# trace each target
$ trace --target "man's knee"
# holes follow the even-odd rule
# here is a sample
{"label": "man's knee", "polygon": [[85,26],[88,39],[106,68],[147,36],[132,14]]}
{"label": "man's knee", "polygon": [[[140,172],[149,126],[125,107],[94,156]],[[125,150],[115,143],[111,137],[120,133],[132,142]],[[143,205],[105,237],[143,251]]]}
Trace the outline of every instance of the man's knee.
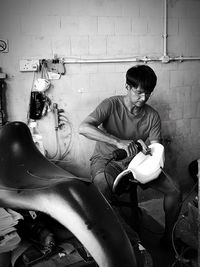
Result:
{"label": "man's knee", "polygon": [[99,189],[103,191],[105,188],[106,190],[107,184],[105,181],[105,178],[103,173],[100,173],[98,174],[94,177],[93,177],[92,181],[98,189]]}

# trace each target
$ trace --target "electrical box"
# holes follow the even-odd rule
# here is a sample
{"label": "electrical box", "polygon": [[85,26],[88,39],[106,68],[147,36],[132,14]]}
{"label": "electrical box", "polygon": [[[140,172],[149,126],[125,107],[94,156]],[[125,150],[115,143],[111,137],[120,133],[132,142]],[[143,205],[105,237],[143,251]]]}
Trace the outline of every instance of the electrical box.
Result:
{"label": "electrical box", "polygon": [[24,60],[20,60],[20,71],[22,72],[37,71],[39,67],[39,60],[31,59],[22,59]]}

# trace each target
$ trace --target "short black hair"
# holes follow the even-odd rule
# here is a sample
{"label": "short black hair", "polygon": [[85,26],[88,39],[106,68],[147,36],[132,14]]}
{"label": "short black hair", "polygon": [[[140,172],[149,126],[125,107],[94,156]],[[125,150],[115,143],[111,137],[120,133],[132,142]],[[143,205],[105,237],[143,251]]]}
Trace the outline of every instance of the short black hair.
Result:
{"label": "short black hair", "polygon": [[149,92],[151,93],[154,89],[156,85],[157,81],[157,77],[153,69],[151,68],[147,65],[137,65],[135,66],[134,66],[129,69],[128,70],[126,74],[126,83],[129,85],[135,87],[133,88],[137,88],[140,86],[144,91]]}

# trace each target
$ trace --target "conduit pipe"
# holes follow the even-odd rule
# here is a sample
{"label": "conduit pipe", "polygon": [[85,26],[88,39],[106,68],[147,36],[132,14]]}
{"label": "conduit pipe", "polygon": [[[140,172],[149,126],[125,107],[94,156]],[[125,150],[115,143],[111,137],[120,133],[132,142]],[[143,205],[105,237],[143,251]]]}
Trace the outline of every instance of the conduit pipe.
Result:
{"label": "conduit pipe", "polygon": [[76,59],[68,58],[70,59],[65,58],[63,61],[64,64],[79,64],[98,63],[116,63],[135,62],[145,62],[143,63],[159,61],[163,63],[167,63],[173,61],[177,61],[181,62],[189,60],[200,60],[200,57],[182,57],[184,56],[173,57],[163,56],[159,58],[150,58],[146,56],[145,57],[137,58],[138,57],[134,58],[119,58],[101,59],[94,59],[82,58]]}
{"label": "conduit pipe", "polygon": [[186,57],[180,56],[178,57],[174,57],[170,58],[169,57],[170,61],[181,61],[179,62],[190,60],[200,60],[200,57]]}
{"label": "conduit pipe", "polygon": [[167,56],[167,15],[168,11],[167,4],[167,0],[164,0],[164,22],[163,37],[163,56]]}
{"label": "conduit pipe", "polygon": [[112,63],[132,62],[141,62],[156,61],[160,61],[160,59],[158,58],[150,58],[146,56],[142,57],[138,57],[122,58],[106,58],[102,59],[86,58],[72,58],[64,59],[63,63],[69,64],[78,63]]}
{"label": "conduit pipe", "polygon": [[145,56],[141,57],[120,58],[106,58],[102,59],[88,58],[65,58],[63,59],[63,63],[68,64],[72,64],[76,63],[80,64],[85,63],[83,64],[90,63],[114,63],[135,62],[142,62],[146,63],[152,61],[159,61],[163,63],[168,63],[172,61],[177,61],[181,62],[191,60],[200,60],[200,57],[185,57],[181,56],[175,57],[169,57],[167,53],[167,42],[168,32],[167,34],[168,26],[167,28],[168,20],[167,22],[168,14],[168,4],[167,0],[164,0],[163,7],[163,36],[162,34],[163,40],[163,55],[159,58]]}
{"label": "conduit pipe", "polygon": [[161,56],[160,61],[161,59],[162,63],[168,63],[170,60],[169,56],[167,54],[167,36],[168,38],[167,29],[167,19],[168,9],[167,0],[164,0],[163,17],[163,37],[162,35],[163,39],[163,56]]}

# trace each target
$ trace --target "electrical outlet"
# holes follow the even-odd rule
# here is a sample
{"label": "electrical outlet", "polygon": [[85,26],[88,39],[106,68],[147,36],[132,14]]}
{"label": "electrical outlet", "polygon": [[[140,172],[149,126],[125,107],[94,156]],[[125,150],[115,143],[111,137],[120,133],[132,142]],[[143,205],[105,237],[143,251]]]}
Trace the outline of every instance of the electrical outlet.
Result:
{"label": "electrical outlet", "polygon": [[39,66],[39,60],[31,59],[22,59],[24,60],[20,60],[20,71],[24,72],[33,71],[37,71]]}
{"label": "electrical outlet", "polygon": [[0,79],[5,79],[6,78],[6,74],[4,73],[0,73]]}

